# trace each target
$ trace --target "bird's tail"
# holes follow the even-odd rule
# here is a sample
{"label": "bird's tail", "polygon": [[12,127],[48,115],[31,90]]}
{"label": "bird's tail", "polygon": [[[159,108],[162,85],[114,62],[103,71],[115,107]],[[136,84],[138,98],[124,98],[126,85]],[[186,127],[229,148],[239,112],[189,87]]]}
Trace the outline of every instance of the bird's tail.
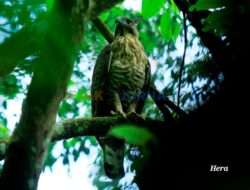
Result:
{"label": "bird's tail", "polygon": [[112,179],[117,179],[122,178],[125,174],[123,165],[125,148],[125,144],[124,140],[119,139],[112,136],[108,136],[98,139],[99,142],[102,147],[104,156],[104,169],[107,176]]}

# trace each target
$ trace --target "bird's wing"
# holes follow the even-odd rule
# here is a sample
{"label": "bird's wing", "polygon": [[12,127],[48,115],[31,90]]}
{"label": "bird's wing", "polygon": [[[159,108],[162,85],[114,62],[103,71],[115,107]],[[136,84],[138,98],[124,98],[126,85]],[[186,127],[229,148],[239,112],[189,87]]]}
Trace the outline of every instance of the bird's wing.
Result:
{"label": "bird's wing", "polygon": [[145,79],[144,86],[143,86],[141,94],[139,98],[136,110],[136,112],[140,114],[142,112],[145,102],[146,99],[149,93],[149,89],[151,81],[151,69],[149,60],[148,59],[146,64],[145,71]]}
{"label": "bird's wing", "polygon": [[105,85],[107,84],[108,76],[108,71],[111,63],[110,63],[112,58],[111,57],[112,53],[111,52],[111,46],[109,45],[107,45],[101,52],[97,58],[92,77],[91,92],[92,113],[93,116],[99,116],[104,115],[101,113],[105,110],[99,110],[101,109],[105,109],[103,108],[105,100],[103,98],[105,91]]}

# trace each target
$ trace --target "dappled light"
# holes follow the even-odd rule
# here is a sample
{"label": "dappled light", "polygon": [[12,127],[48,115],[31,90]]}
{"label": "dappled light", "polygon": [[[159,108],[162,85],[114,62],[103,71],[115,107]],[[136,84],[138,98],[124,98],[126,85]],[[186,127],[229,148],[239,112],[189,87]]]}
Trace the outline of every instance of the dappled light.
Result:
{"label": "dappled light", "polygon": [[[238,2],[231,0],[166,0],[112,0],[92,1],[78,0],[67,1],[59,0],[34,1],[26,0],[0,0],[0,189],[20,190],[51,190],[56,188],[77,190],[84,189],[123,190],[166,189],[181,190],[191,188],[195,190],[206,188],[210,190],[219,189],[237,190],[250,189],[249,177],[250,166],[246,151],[249,147],[247,118],[248,98],[248,78],[249,48],[243,46],[248,46],[250,32],[247,26],[250,18],[250,3],[246,0]],[[110,163],[106,162],[106,157],[110,158]],[[114,149],[108,150],[112,144]],[[116,162],[122,164],[119,168]],[[109,150],[109,154],[104,153]]]}

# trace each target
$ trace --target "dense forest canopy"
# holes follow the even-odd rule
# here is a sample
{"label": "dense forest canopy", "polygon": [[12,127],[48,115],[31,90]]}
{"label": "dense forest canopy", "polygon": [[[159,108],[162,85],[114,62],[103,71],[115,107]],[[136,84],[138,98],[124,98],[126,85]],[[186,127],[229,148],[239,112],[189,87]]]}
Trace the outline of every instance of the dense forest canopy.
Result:
{"label": "dense forest canopy", "polygon": [[[0,163],[0,184],[7,189],[20,189],[27,190],[36,189],[40,173],[46,167],[52,167],[59,158],[63,158],[63,165],[69,165],[71,156],[76,162],[82,154],[89,154],[90,150],[99,146],[94,136],[102,135],[108,130],[107,126],[111,124],[119,126],[112,133],[127,140],[130,144],[141,145],[140,151],[133,146],[126,153],[127,164],[131,162],[129,171],[137,170],[135,181],[140,189],[167,187],[174,187],[176,182],[181,190],[185,186],[178,181],[186,182],[195,189],[206,180],[209,188],[225,186],[229,188],[227,180],[223,177],[220,183],[213,177],[207,179],[198,173],[206,174],[208,165],[217,163],[231,166],[237,174],[245,174],[250,166],[241,160],[246,160],[244,148],[247,144],[243,134],[247,135],[245,122],[247,117],[243,107],[247,107],[248,98],[246,92],[248,90],[246,68],[249,61],[248,54],[249,34],[248,24],[250,11],[250,3],[246,0],[239,1],[227,0],[154,0],[142,0],[140,10],[129,9],[121,0],[103,1],[90,0],[86,1],[44,0],[35,1],[25,0],[0,0],[0,159],[5,161]],[[146,128],[137,128],[138,120],[133,124],[126,124],[118,118],[102,118],[91,121],[91,102],[90,93],[91,77],[97,56],[105,45],[109,43],[113,36],[116,18],[125,16],[138,21],[139,38],[151,63],[153,92],[146,102],[143,114],[145,121],[138,122]],[[92,174],[93,185],[100,189],[124,189],[131,185],[124,182],[108,182],[103,180],[104,172],[100,170]],[[13,116],[19,119],[15,127],[6,114],[8,110],[15,110],[9,106],[14,101],[22,104],[21,116]],[[239,189],[248,187],[247,178],[237,178],[230,187]],[[53,148],[59,139],[63,146],[62,153],[58,156],[53,156]],[[102,168],[102,154],[98,147],[98,155],[94,163],[98,168]],[[164,126],[159,130],[151,129],[153,125]],[[159,174],[161,168],[165,176],[170,182],[164,181],[164,177]],[[146,147],[149,139],[154,141],[152,147]],[[138,154],[147,155],[144,161],[140,160]],[[184,170],[179,174],[171,174],[179,168]],[[75,130],[79,124],[83,126],[79,131]],[[192,166],[196,167],[192,172],[187,173]],[[199,177],[194,183],[192,176]],[[225,177],[232,178],[233,173]],[[198,144],[202,146],[202,150],[198,148]],[[233,126],[227,125],[228,120]],[[136,188],[133,183],[131,188]]]}

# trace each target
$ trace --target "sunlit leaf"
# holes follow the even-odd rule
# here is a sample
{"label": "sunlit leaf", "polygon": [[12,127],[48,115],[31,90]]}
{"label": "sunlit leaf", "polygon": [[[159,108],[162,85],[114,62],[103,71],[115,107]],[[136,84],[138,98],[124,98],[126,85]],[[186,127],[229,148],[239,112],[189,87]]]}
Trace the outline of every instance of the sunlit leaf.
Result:
{"label": "sunlit leaf", "polygon": [[78,140],[77,140],[73,138],[74,139],[64,140],[63,143],[64,148],[68,149],[69,148],[73,147],[77,144],[75,143],[78,143]]}
{"label": "sunlit leaf", "polygon": [[146,145],[146,143],[154,139],[154,138],[153,134],[146,129],[135,125],[129,124],[122,124],[124,125],[119,125],[112,128],[109,132],[109,134],[119,138],[125,139],[128,143],[136,145]]}
{"label": "sunlit leaf", "polygon": [[178,9],[177,10],[176,5],[172,4],[164,13],[161,18],[160,25],[160,29],[161,33],[166,41],[171,41],[175,42],[177,38],[180,34],[181,30],[181,23],[179,22],[180,18],[179,13],[180,13]]}
{"label": "sunlit leaf", "polygon": [[9,129],[6,127],[1,123],[0,124],[0,140],[3,139],[7,139],[9,136]]}
{"label": "sunlit leaf", "polygon": [[161,18],[160,27],[161,32],[164,38],[168,41],[170,41],[172,36],[171,23],[171,16],[169,11],[165,11],[165,12]]}
{"label": "sunlit leaf", "polygon": [[149,18],[157,14],[163,6],[164,5],[166,1],[164,0],[153,0],[155,1],[147,0],[143,0],[142,3],[142,14],[144,18]]}
{"label": "sunlit leaf", "polygon": [[173,22],[172,29],[172,40],[175,41],[180,34],[182,29],[182,27],[181,23],[177,22]]}
{"label": "sunlit leaf", "polygon": [[55,1],[56,0],[46,0],[47,6],[48,7],[48,11],[51,11],[52,7],[53,8]]}
{"label": "sunlit leaf", "polygon": [[170,4],[171,6],[172,11],[176,14],[179,14],[180,11],[176,4],[175,4],[174,0],[169,1],[172,3]]}

